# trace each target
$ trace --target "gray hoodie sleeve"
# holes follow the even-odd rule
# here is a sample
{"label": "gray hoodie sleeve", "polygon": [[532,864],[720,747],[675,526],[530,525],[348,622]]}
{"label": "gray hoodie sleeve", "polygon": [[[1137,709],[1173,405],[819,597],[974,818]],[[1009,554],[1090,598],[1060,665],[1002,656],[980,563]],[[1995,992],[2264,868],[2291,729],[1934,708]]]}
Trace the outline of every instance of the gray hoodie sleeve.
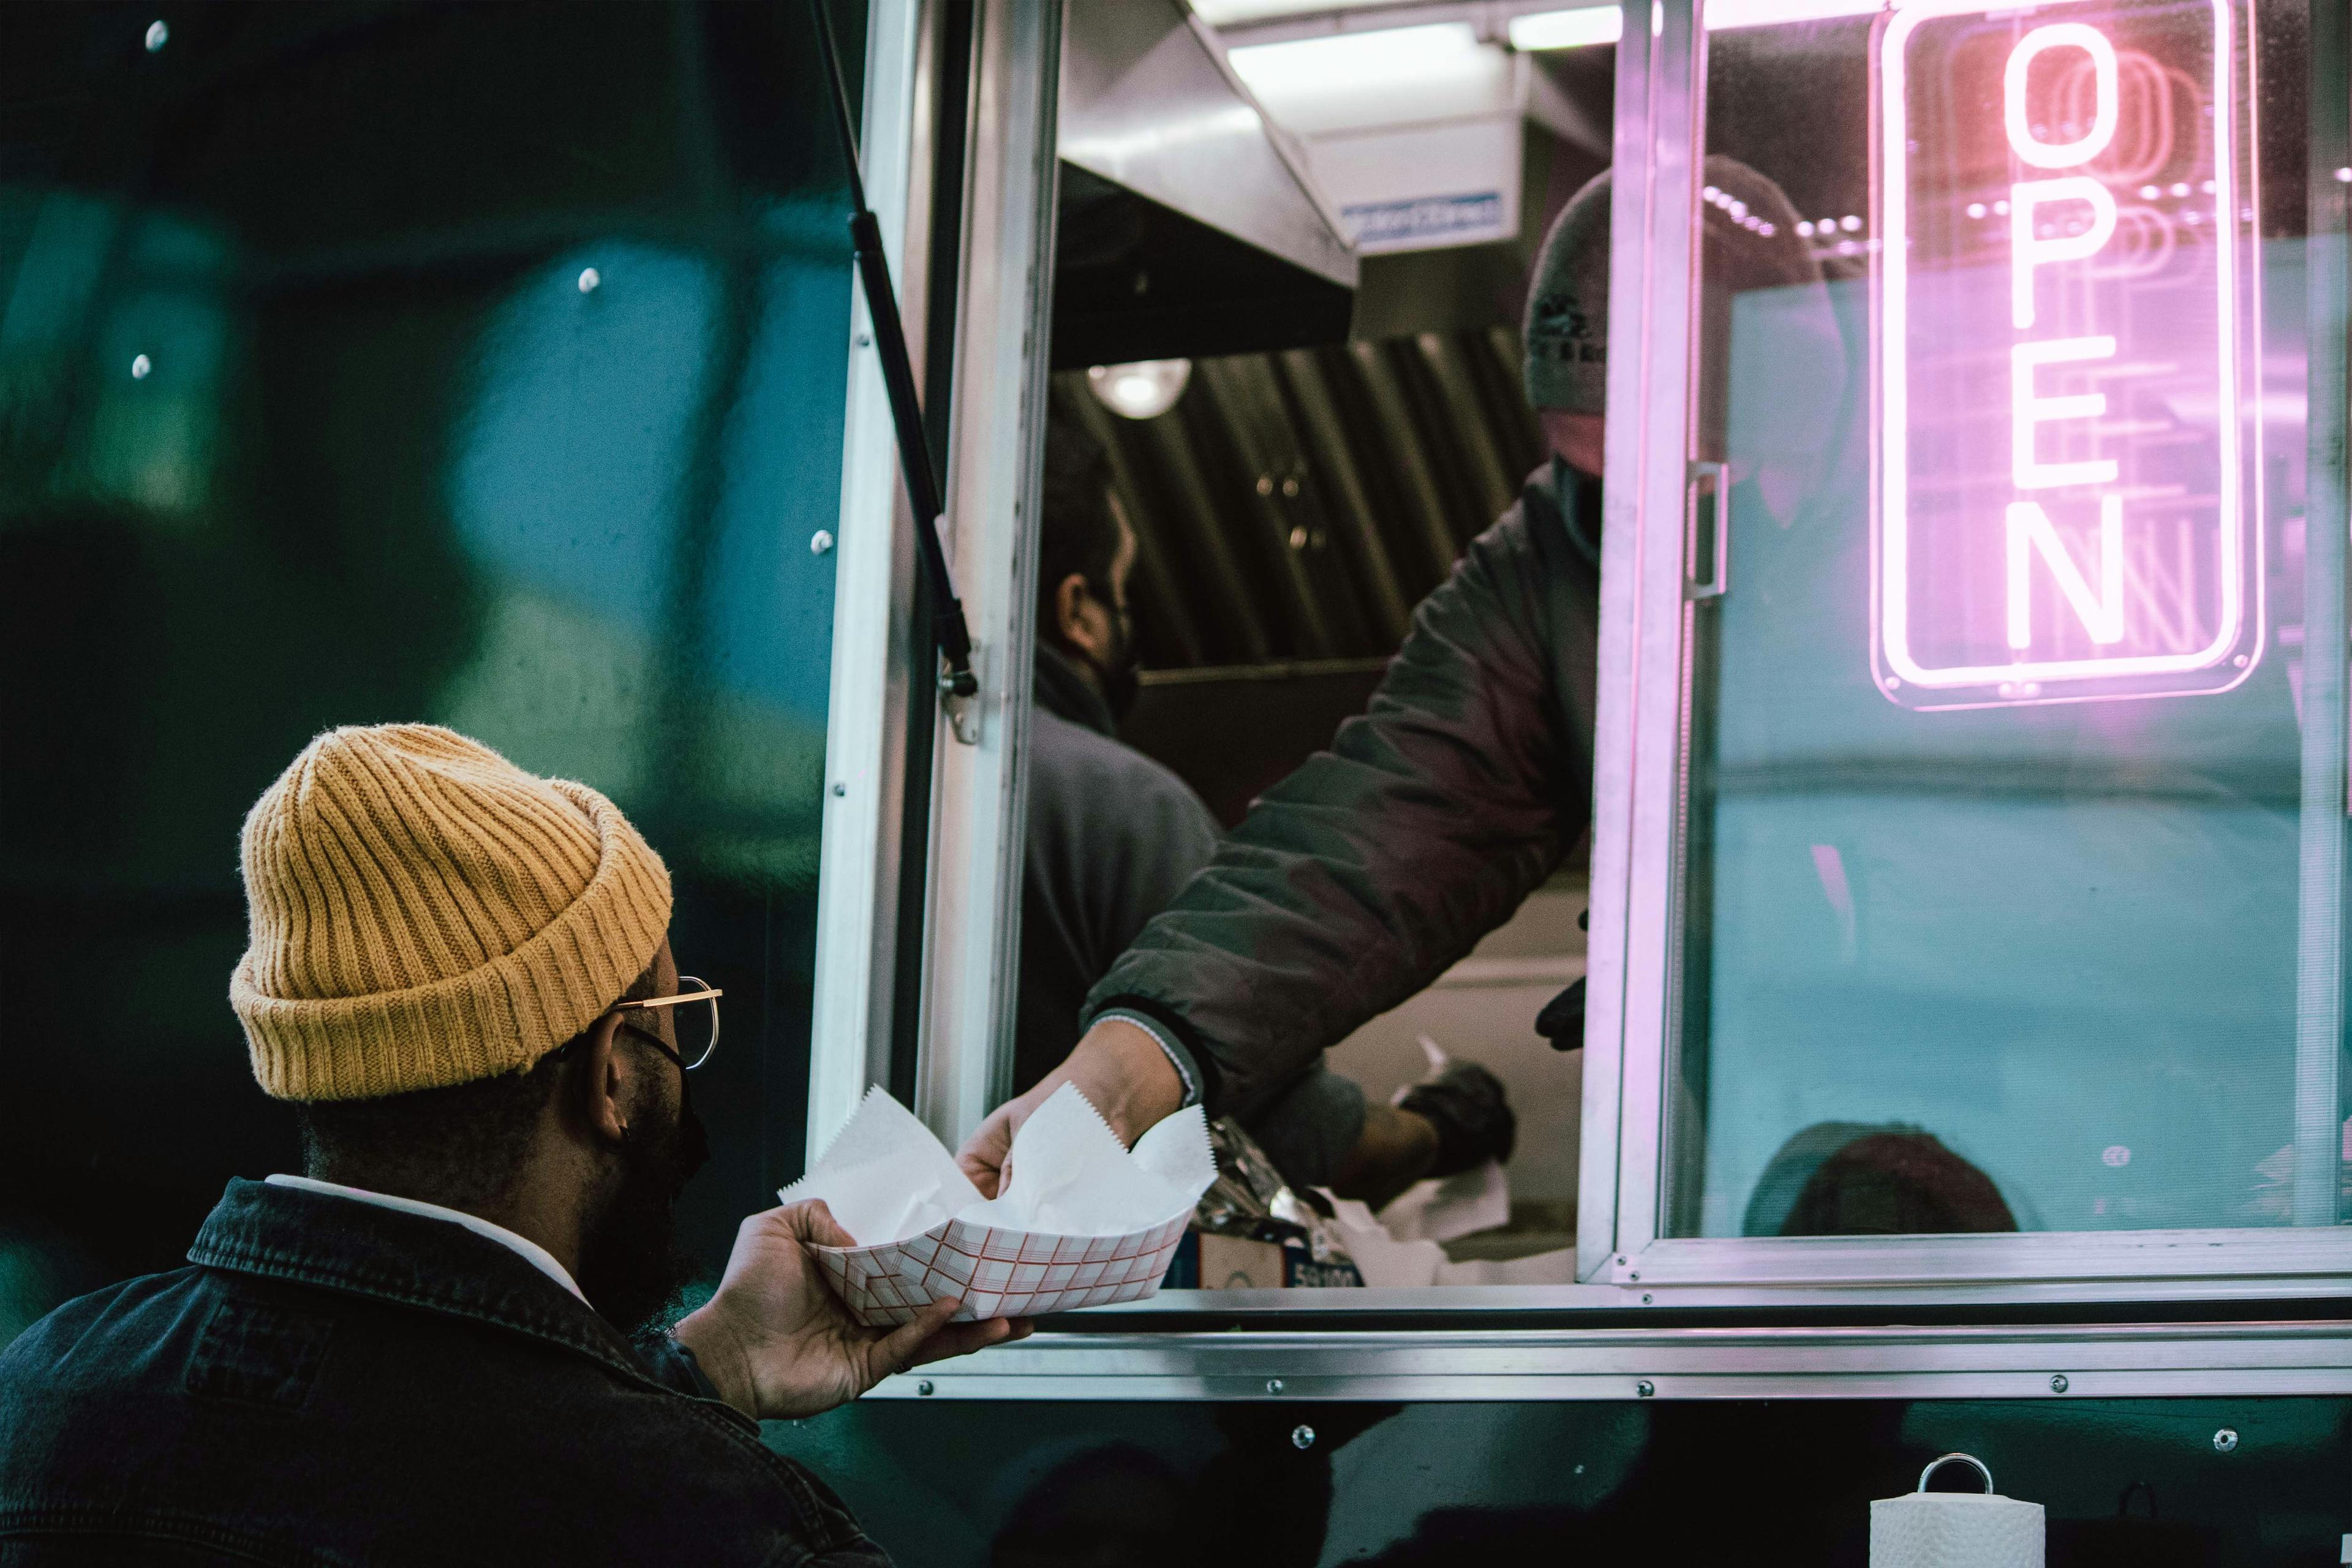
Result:
{"label": "gray hoodie sleeve", "polygon": [[[1417,609],[1410,634],[1363,714],[1342,726],[1331,744],[1268,792],[1167,910],[1150,922],[1087,996],[1087,1016],[1124,1006],[1168,1020],[1200,1058],[1212,1112],[1247,1115],[1333,1042],[1423,987],[1512,913],[1590,821],[1590,609],[1561,626],[1562,572],[1585,578],[1569,593],[1589,605],[1596,587],[1564,546],[1532,539],[1524,502],[1471,544],[1451,576]],[[1559,671],[1581,658],[1584,675],[1564,697]]]}

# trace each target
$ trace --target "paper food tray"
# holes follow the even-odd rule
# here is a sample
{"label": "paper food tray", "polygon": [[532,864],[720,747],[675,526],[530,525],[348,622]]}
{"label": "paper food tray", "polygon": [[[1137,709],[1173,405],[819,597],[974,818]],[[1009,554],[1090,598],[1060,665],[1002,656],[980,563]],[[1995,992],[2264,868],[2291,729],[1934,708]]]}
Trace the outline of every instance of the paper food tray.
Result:
{"label": "paper food tray", "polygon": [[1157,1290],[1215,1165],[1202,1110],[1190,1107],[1148,1131],[1130,1152],[1073,1085],[1065,1085],[1024,1124],[1013,1145],[1004,1190],[985,1200],[928,1127],[882,1090],[872,1089],[806,1176],[779,1194],[785,1204],[821,1198],[857,1246],[812,1248],[829,1283],[855,1318],[869,1327],[904,1323],[939,1299],[960,1299],[959,1321],[1034,1315],[1141,1299]]}
{"label": "paper food tray", "polygon": [[851,1248],[817,1247],[818,1261],[853,1316],[869,1327],[910,1321],[927,1304],[944,1297],[961,1297],[958,1321],[1030,1316],[1140,1299],[1158,1289],[1191,1216],[1189,1208],[1152,1229],[1115,1237],[1057,1237],[948,1221],[916,1237],[879,1246]]}

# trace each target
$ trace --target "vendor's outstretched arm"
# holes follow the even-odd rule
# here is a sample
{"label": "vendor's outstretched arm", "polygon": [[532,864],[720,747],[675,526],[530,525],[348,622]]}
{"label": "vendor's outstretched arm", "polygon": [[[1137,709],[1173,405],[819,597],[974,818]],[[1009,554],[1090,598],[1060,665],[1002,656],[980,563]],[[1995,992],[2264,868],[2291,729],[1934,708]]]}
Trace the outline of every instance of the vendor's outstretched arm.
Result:
{"label": "vendor's outstretched arm", "polygon": [[[1089,996],[1089,1016],[1126,1008],[1152,1018],[1191,1052],[1213,1113],[1247,1113],[1331,1043],[1423,987],[1512,913],[1589,821],[1593,578],[1563,538],[1538,540],[1517,511],[1473,542],[1451,577],[1425,601],[1365,715],[1344,725],[1331,745],[1268,792],[1169,910],[1151,921]],[[1128,1141],[1183,1102],[1180,1074],[1149,1032],[1114,1017],[1097,1021],[1059,1071],[991,1117],[962,1152],[965,1167],[986,1190],[1025,1111],[1065,1079],[1076,1080]]]}

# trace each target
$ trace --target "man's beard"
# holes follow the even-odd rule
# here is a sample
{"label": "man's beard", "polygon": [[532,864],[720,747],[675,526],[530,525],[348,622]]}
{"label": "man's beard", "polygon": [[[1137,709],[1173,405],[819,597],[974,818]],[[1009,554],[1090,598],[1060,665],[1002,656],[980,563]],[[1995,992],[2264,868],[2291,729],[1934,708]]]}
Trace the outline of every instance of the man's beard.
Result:
{"label": "man's beard", "polygon": [[706,1131],[689,1101],[682,1098],[678,1116],[656,1137],[625,1137],[620,1151],[624,1173],[619,1191],[583,1241],[578,1283],[590,1303],[609,1321],[629,1333],[667,1324],[656,1321],[699,1271],[693,1258],[678,1246],[675,1235],[675,1205],[684,1186],[709,1158]]}
{"label": "man's beard", "polygon": [[1120,624],[1107,659],[1094,666],[1105,702],[1114,721],[1125,720],[1139,694],[1139,667],[1131,624]]}

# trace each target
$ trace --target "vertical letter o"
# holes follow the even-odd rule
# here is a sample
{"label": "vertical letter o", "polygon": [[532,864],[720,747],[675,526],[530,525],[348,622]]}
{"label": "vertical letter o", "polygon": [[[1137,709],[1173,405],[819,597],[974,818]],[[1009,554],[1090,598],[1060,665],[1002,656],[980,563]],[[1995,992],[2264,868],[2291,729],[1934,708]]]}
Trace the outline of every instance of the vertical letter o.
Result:
{"label": "vertical letter o", "polygon": [[[2029,32],[2011,53],[2005,70],[2005,125],[2011,148],[2022,162],[2038,168],[2062,168],[2086,163],[2112,142],[2118,122],[2119,98],[2117,60],[2111,44],[2097,29],[2084,23],[2049,24]],[[2033,135],[2027,110],[2027,78],[2032,61],[2046,49],[2066,47],[2079,47],[2092,58],[2095,79],[2095,120],[2089,132],[2075,141],[2061,143],[2042,142]]]}

